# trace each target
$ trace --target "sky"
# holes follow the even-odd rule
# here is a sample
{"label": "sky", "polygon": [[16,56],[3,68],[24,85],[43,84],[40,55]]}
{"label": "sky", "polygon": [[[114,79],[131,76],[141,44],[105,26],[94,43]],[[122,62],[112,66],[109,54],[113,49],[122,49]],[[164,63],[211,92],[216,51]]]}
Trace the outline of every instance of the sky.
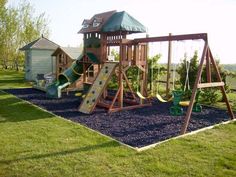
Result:
{"label": "sky", "polygon": [[[28,0],[34,7],[37,15],[38,14],[45,12],[49,20],[50,36],[50,40],[51,40],[62,46],[78,47],[82,42],[82,35],[77,33],[81,27],[83,20],[91,18],[95,14],[112,10],[125,11],[135,18],[148,28],[149,36],[164,36],[170,33],[174,34],[208,33],[208,41],[213,54],[222,63],[236,63],[236,0]],[[182,53],[177,50],[184,51],[191,51],[191,49],[202,44],[201,42],[195,41],[194,42],[182,43],[175,43],[173,50],[177,53]],[[21,0],[8,0],[8,5],[16,5]],[[157,50],[161,50],[161,43]],[[143,33],[140,37],[146,37]]]}

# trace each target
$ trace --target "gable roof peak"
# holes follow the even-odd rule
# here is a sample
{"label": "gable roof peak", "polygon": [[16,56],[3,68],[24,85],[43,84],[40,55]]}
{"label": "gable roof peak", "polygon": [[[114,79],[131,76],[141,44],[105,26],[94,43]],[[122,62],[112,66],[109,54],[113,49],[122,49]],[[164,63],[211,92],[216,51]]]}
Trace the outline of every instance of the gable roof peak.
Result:
{"label": "gable roof peak", "polygon": [[37,49],[42,49],[55,50],[59,45],[48,39],[42,35],[41,36],[41,37],[27,44],[18,50],[22,50]]}

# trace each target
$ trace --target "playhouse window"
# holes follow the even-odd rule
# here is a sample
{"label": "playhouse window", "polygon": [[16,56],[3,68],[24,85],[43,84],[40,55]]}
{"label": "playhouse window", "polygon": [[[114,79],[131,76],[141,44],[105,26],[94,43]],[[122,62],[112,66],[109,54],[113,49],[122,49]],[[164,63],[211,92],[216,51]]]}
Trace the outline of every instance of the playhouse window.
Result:
{"label": "playhouse window", "polygon": [[59,57],[59,63],[62,63],[62,54],[60,54]]}
{"label": "playhouse window", "polygon": [[89,24],[85,24],[87,23],[83,24],[82,28],[84,28],[84,29],[89,27]]}
{"label": "playhouse window", "polygon": [[98,27],[100,24],[101,23],[93,22],[93,27]]}
{"label": "playhouse window", "polygon": [[94,66],[91,66],[88,71],[88,77],[94,77]]}
{"label": "playhouse window", "polygon": [[85,19],[82,24],[82,28],[84,28],[84,29],[89,27],[90,21],[86,19]]}
{"label": "playhouse window", "polygon": [[93,22],[93,27],[98,27],[102,22],[102,18],[100,18],[96,17]]}

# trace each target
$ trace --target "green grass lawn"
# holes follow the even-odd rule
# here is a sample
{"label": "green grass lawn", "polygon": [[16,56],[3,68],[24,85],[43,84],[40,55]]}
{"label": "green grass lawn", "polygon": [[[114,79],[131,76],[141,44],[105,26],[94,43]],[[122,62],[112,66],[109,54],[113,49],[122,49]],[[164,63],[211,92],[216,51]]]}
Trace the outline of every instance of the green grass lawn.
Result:
{"label": "green grass lawn", "polygon": [[[169,141],[151,149],[141,152],[137,152],[95,132],[89,130],[79,124],[68,121],[44,111],[41,109],[4,92],[0,91],[0,176],[5,177],[11,177],[16,176],[20,177],[31,176],[35,177],[60,176],[67,177],[80,176],[113,176],[148,176],[146,177],[155,176],[204,176],[232,176],[236,176],[236,140],[235,136],[236,130],[236,122],[225,125],[222,125],[200,133],[182,138]],[[15,75],[22,81],[22,73],[17,74],[13,72],[4,72],[8,76],[8,80],[16,80]],[[17,87],[20,82],[10,83],[7,81],[8,87]],[[1,83],[0,88],[6,88],[1,74]],[[29,85],[22,83],[19,84],[23,87]]]}
{"label": "green grass lawn", "polygon": [[0,89],[11,88],[16,88],[31,87],[31,84],[24,81],[24,76],[23,78],[24,73],[21,71],[18,72],[10,70],[0,70]]}

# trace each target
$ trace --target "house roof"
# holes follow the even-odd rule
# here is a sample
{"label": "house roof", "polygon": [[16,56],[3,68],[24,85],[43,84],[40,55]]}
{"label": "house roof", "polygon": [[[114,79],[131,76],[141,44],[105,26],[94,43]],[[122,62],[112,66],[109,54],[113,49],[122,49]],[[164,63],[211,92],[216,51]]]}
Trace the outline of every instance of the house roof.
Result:
{"label": "house roof", "polygon": [[[90,19],[85,19],[82,24],[83,25],[87,24],[89,26],[86,28],[81,28],[79,32],[77,33],[81,33],[96,32],[100,32],[103,25],[116,11],[109,11],[107,12],[96,14]],[[99,26],[95,26],[94,28],[93,24],[95,22],[101,23],[100,24]]]}
{"label": "house roof", "polygon": [[117,12],[112,15],[106,22],[103,26],[102,28],[102,32],[115,32],[119,31],[120,32],[122,31],[131,33],[135,33],[146,32],[146,27],[143,25],[138,21],[126,12],[124,11],[120,12]]}
{"label": "house roof", "polygon": [[20,50],[38,49],[45,49],[54,50],[58,47],[60,46],[55,43],[51,41],[43,36],[41,36],[41,37],[33,41],[19,49]]}
{"label": "house roof", "polygon": [[71,59],[75,60],[83,53],[81,48],[73,47],[58,47],[52,55],[52,56],[56,56],[58,53],[58,52],[62,51],[68,55]]}

